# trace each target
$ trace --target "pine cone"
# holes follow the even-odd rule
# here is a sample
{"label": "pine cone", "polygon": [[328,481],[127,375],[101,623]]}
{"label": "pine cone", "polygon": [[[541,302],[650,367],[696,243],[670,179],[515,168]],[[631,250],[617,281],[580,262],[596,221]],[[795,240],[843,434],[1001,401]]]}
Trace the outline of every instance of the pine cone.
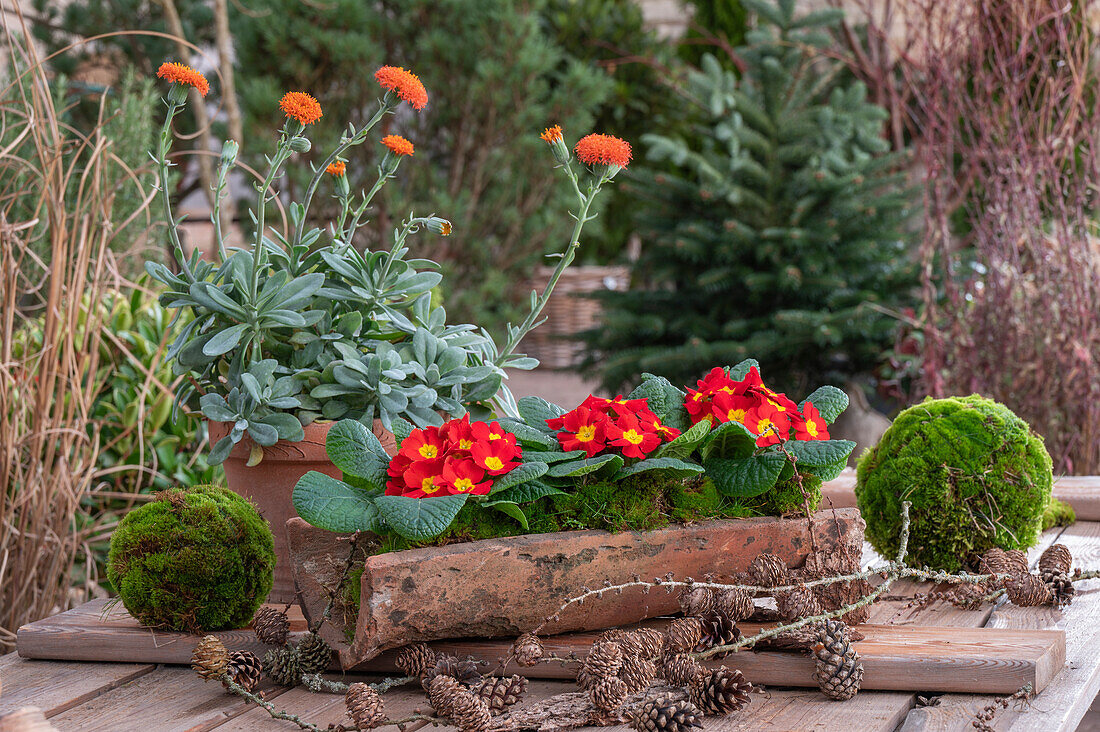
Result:
{"label": "pine cone", "polygon": [[284,686],[295,686],[299,682],[302,671],[297,650],[283,647],[270,650],[266,653],[262,661],[262,669],[274,683]]}
{"label": "pine cone", "polygon": [[381,697],[372,687],[365,683],[356,682],[349,685],[348,689],[345,695],[345,703],[348,715],[360,730],[378,728],[387,719],[383,709],[383,701]]}
{"label": "pine cone", "polygon": [[265,605],[260,607],[253,619],[252,624],[253,631],[258,640],[265,645],[280,647],[288,644],[290,623],[288,616],[282,611],[274,607]]}
{"label": "pine cone", "polygon": [[848,700],[856,695],[862,682],[864,670],[859,660],[859,656],[851,642],[848,626],[840,621],[826,620],[822,625],[818,640],[813,649],[816,668],[814,678],[822,692],[829,698],[837,700]]}
{"label": "pine cone", "polygon": [[667,681],[670,686],[686,686],[699,675],[705,673],[705,668],[696,660],[685,653],[667,658],[660,671],[660,675]]}
{"label": "pine cone", "polygon": [[703,713],[689,701],[675,701],[669,696],[660,696],[643,703],[635,713],[631,721],[631,726],[639,732],[687,732],[691,730],[702,729],[702,721]]}
{"label": "pine cone", "polygon": [[705,630],[701,619],[693,617],[676,618],[671,622],[666,633],[662,650],[662,655],[668,657],[695,651],[701,644]]}
{"label": "pine cone", "polygon": [[487,701],[465,690],[460,690],[455,693],[452,701],[450,717],[455,726],[462,732],[484,732],[492,725],[492,717]]}
{"label": "pine cone", "polygon": [[583,664],[582,669],[587,681],[594,684],[605,678],[617,676],[623,662],[623,654],[618,643],[609,642],[594,644]]}
{"label": "pine cone", "polygon": [[625,655],[619,673],[619,677],[625,682],[630,693],[636,692],[646,688],[649,684],[658,674],[657,666],[652,660],[634,655]]}
{"label": "pine cone", "polygon": [[439,716],[450,717],[456,696],[464,691],[462,685],[452,677],[441,674],[434,677],[429,684],[428,689],[429,703]]}
{"label": "pine cone", "polygon": [[704,587],[692,587],[682,591],[679,596],[679,603],[684,616],[701,616],[714,611],[716,598],[714,590]]}
{"label": "pine cone", "polygon": [[225,646],[217,636],[207,635],[201,639],[194,649],[191,659],[191,668],[201,677],[206,680],[219,678],[227,669],[229,661],[229,654]]}
{"label": "pine cone", "polygon": [[405,647],[398,653],[394,664],[408,677],[422,677],[427,670],[436,664],[436,653],[424,643],[416,643]]}
{"label": "pine cone", "polygon": [[1048,547],[1042,554],[1039,560],[1038,567],[1041,573],[1046,571],[1057,572],[1064,574],[1068,574],[1072,566],[1072,556],[1070,550],[1064,544],[1056,543]]}
{"label": "pine cone", "polygon": [[731,670],[724,666],[718,669],[709,669],[692,680],[689,686],[690,701],[707,714],[725,715],[743,708],[750,700],[752,686],[739,670]]}
{"label": "pine cone", "polygon": [[727,645],[733,643],[741,637],[741,632],[734,622],[726,614],[712,613],[700,619],[703,633],[699,646],[693,650],[702,651],[721,645]]}
{"label": "pine cone", "polygon": [[522,667],[532,667],[536,665],[543,656],[544,653],[541,641],[532,633],[525,633],[517,638],[512,648],[512,653],[515,657],[516,663]]}
{"label": "pine cone", "polygon": [[[226,673],[233,682],[242,687],[247,691],[254,691],[260,682],[262,674],[262,665],[260,660],[254,653],[247,651],[234,651],[229,653],[229,658]],[[223,680],[223,686],[228,689],[228,684]]]}
{"label": "pine cone", "polygon": [[595,644],[610,642],[621,643],[622,641],[630,636],[630,632],[619,628],[613,628],[605,631],[598,636]]}
{"label": "pine cone", "polygon": [[665,633],[651,628],[640,628],[635,630],[632,634],[638,641],[641,648],[640,657],[653,660],[660,656],[665,640]]}
{"label": "pine cone", "polygon": [[1029,563],[1025,552],[1019,549],[1005,550],[1005,560],[1007,564],[1009,572],[1016,575],[1029,573]]}
{"label": "pine cone", "polygon": [[744,590],[728,589],[716,594],[714,611],[729,618],[735,623],[749,618],[755,613],[755,607],[751,597]]}
{"label": "pine cone", "polygon": [[778,593],[775,599],[780,616],[788,621],[794,621],[805,618],[819,615],[823,612],[821,606],[813,592],[809,589],[803,586],[788,592]]}
{"label": "pine cone", "polygon": [[1040,576],[1042,581],[1049,587],[1052,593],[1054,604],[1060,608],[1070,604],[1075,594],[1075,589],[1071,577],[1067,574],[1062,572],[1049,570],[1043,572]]}
{"label": "pine cone", "polygon": [[634,631],[623,633],[616,641],[619,645],[625,658],[627,657],[644,658],[650,658],[649,654],[650,650],[645,641],[642,635]]}
{"label": "pine cone", "polygon": [[477,696],[485,700],[489,707],[491,712],[501,712],[507,707],[515,704],[521,699],[527,688],[528,680],[520,675],[513,675],[507,678],[499,677],[491,677],[484,680],[476,691]]}
{"label": "pine cone", "polygon": [[310,632],[297,645],[298,660],[301,674],[319,674],[327,671],[332,659],[332,651],[328,644],[315,633]]}
{"label": "pine cone", "polygon": [[601,679],[590,689],[590,696],[595,707],[600,710],[608,712],[619,709],[629,694],[628,684],[616,676]]}
{"label": "pine cone", "polygon": [[1054,603],[1054,594],[1052,588],[1042,581],[1040,577],[1030,574],[1019,574],[1005,582],[1005,588],[1009,601],[1021,607],[1030,607],[1050,604]]}
{"label": "pine cone", "polygon": [[978,609],[981,605],[982,599],[988,594],[984,585],[966,582],[955,585],[950,591],[948,596],[952,604],[962,609],[973,610]]}
{"label": "pine cone", "polygon": [[468,686],[480,680],[481,676],[477,669],[477,664],[470,660],[460,661],[456,656],[439,656],[433,666],[426,670],[420,681],[425,689],[429,689],[432,681],[437,675],[444,675],[455,679],[462,684]]}
{"label": "pine cone", "polygon": [[788,568],[785,562],[775,554],[765,553],[757,556],[749,565],[748,572],[751,580],[754,584],[764,587],[776,587],[785,583],[788,575]]}

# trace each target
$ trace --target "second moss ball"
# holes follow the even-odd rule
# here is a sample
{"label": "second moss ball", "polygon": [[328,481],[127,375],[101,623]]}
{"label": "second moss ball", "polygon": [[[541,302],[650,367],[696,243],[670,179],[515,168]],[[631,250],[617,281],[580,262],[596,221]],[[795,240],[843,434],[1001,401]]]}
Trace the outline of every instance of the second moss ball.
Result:
{"label": "second moss ball", "polygon": [[1002,404],[974,395],[966,397],[929,399],[902,412],[875,447],[863,454],[858,464],[856,493],[858,504],[867,525],[866,538],[881,555],[892,560],[899,549],[901,501],[912,502],[907,564],[954,571],[974,562],[991,547],[1026,549],[1036,544],[1042,528],[1043,513],[1052,497],[1052,461],[1040,438],[1027,423]]}
{"label": "second moss ball", "polygon": [[272,535],[267,523],[247,500],[227,489],[215,486],[199,486],[184,490],[175,489],[162,492],[156,500],[133,511],[125,517],[112,537],[107,574],[127,610],[143,624],[159,628],[196,632],[232,629],[245,626],[271,590],[275,560]]}

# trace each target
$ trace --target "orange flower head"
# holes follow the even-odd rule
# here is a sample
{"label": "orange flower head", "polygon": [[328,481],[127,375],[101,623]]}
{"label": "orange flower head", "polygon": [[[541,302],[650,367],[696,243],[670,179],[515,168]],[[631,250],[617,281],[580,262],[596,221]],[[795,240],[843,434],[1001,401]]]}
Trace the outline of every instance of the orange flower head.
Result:
{"label": "orange flower head", "polygon": [[302,92],[288,92],[282,98],[279,105],[287,118],[296,120],[303,125],[308,125],[317,122],[322,116],[322,109],[317,99],[310,95]]}
{"label": "orange flower head", "polygon": [[394,154],[398,156],[412,156],[414,152],[414,147],[412,143],[404,137],[396,135],[387,135],[381,139],[381,143],[389,149]]}
{"label": "orange flower head", "polygon": [[194,88],[204,97],[209,93],[209,85],[204,75],[190,67],[177,62],[164,62],[158,69],[156,76],[172,83],[182,84]]}
{"label": "orange flower head", "polygon": [[555,142],[563,140],[563,134],[560,125],[555,125],[545,129],[539,137],[548,144],[552,144]]}
{"label": "orange flower head", "polygon": [[619,138],[610,135],[596,134],[589,134],[579,140],[574,149],[579,160],[588,165],[595,165],[600,164],[625,168],[629,163],[632,157],[632,150],[630,144]]}
{"label": "orange flower head", "polygon": [[335,177],[340,177],[345,175],[346,171],[346,164],[342,161],[336,161],[328,166],[325,172]]}
{"label": "orange flower head", "polygon": [[417,111],[421,110],[428,104],[428,93],[417,75],[400,67],[384,66],[375,71],[375,78],[384,89],[395,92],[400,98],[407,102]]}

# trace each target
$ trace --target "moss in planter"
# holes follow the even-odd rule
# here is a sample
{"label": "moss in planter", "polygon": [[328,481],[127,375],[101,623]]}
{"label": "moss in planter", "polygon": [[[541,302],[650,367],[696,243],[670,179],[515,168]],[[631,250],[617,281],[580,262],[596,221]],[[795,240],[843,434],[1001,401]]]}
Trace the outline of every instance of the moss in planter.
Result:
{"label": "moss in planter", "polygon": [[806,497],[809,497],[809,508],[811,513],[817,510],[822,497],[822,481],[819,477],[803,473],[801,488],[795,475],[780,482],[772,489],[757,497],[745,500],[745,505],[753,510],[756,515],[772,515],[805,514]]}
{"label": "moss in planter", "polygon": [[927,400],[902,412],[875,447],[865,453],[858,462],[856,496],[867,526],[866,537],[882,556],[895,556],[898,547],[901,501],[912,501],[909,562],[952,571],[974,561],[990,547],[1026,549],[1036,543],[1051,494],[1052,478],[1051,459],[1041,440],[1023,420],[999,403],[975,395],[967,397]]}
{"label": "moss in planter", "polygon": [[247,624],[272,587],[275,558],[271,530],[247,499],[218,486],[199,486],[186,490],[172,489],[158,494],[158,499],[131,512],[121,521],[111,540],[107,572],[126,609],[142,623],[154,627],[195,632],[240,628]]}

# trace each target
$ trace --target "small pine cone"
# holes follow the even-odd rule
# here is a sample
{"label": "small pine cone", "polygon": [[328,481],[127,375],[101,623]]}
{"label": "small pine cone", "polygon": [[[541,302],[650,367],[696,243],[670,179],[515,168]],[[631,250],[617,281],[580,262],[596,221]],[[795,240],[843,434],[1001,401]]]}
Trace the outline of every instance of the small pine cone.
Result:
{"label": "small pine cone", "polygon": [[712,589],[704,587],[692,587],[682,591],[679,596],[679,604],[684,616],[702,616],[714,611],[716,598],[715,593]]}
{"label": "small pine cone", "polygon": [[462,684],[468,686],[480,680],[482,675],[478,672],[476,662],[470,660],[460,661],[456,656],[438,656],[435,665],[425,671],[420,681],[425,689],[429,689],[432,681],[437,675],[444,675],[455,679]]}
{"label": "small pine cone", "polygon": [[636,692],[646,688],[649,684],[658,674],[657,666],[652,660],[634,655],[628,655],[624,657],[622,666],[619,672],[619,677],[625,682],[630,693]]}
{"label": "small pine cone", "polygon": [[213,635],[207,635],[201,639],[194,649],[191,659],[191,668],[201,677],[205,680],[219,678],[226,670],[230,661],[229,653],[220,639]]}
{"label": "small pine cone", "polygon": [[631,633],[637,640],[641,648],[640,657],[652,660],[656,659],[660,656],[665,640],[665,633],[651,628],[640,628]]}
{"label": "small pine cone", "polygon": [[[233,682],[242,687],[247,691],[254,691],[260,682],[262,675],[262,664],[259,658],[254,653],[247,651],[230,651],[226,673]],[[228,685],[224,680],[222,685],[229,689]]]}
{"label": "small pine cone", "polygon": [[645,642],[643,636],[636,632],[632,631],[624,633],[616,642],[619,644],[625,659],[627,657],[647,658],[650,651]]}
{"label": "small pine cone", "polygon": [[699,662],[689,655],[681,654],[667,658],[660,671],[660,675],[667,681],[670,686],[686,686],[699,675],[705,673],[705,669]]}
{"label": "small pine cone", "polygon": [[596,683],[602,679],[617,676],[623,662],[623,654],[619,643],[607,642],[594,644],[582,666],[586,679]]}
{"label": "small pine cone", "polygon": [[260,608],[255,615],[252,622],[253,631],[258,640],[265,645],[280,647],[288,644],[290,623],[288,616],[282,611],[270,606],[265,605]]}
{"label": "small pine cone", "polygon": [[962,609],[973,610],[980,608],[982,599],[988,594],[984,585],[966,582],[958,584],[949,591],[948,598],[953,605]]}
{"label": "small pine cone", "polygon": [[1005,560],[1007,564],[1009,572],[1014,575],[1025,574],[1029,572],[1029,563],[1025,552],[1019,549],[1005,550]]}
{"label": "small pine cone", "polygon": [[1039,560],[1038,567],[1041,572],[1051,571],[1065,574],[1069,574],[1072,564],[1072,556],[1070,550],[1064,544],[1056,543],[1047,548],[1042,554]]}
{"label": "small pine cone", "polygon": [[983,574],[1010,574],[1009,564],[1005,554],[1004,550],[998,547],[993,547],[986,551],[982,556],[979,563],[980,572]]}
{"label": "small pine cone", "polygon": [[814,678],[822,692],[828,697],[835,700],[849,700],[858,693],[863,678],[864,670],[859,656],[851,642],[849,628],[842,621],[828,620],[823,623],[817,642],[813,648],[816,668]]}
{"label": "small pine cone", "polygon": [[785,562],[775,554],[765,553],[759,555],[750,563],[748,571],[752,582],[763,587],[776,587],[785,583],[788,575],[788,568]]}
{"label": "small pine cone", "polygon": [[516,663],[522,667],[533,667],[540,661],[544,653],[542,644],[538,637],[532,633],[525,633],[517,638],[512,647],[512,653],[515,657]]}
{"label": "small pine cone", "polygon": [[300,669],[301,674],[319,674],[327,671],[332,659],[332,651],[328,644],[315,633],[308,633],[297,645]]}
{"label": "small pine cone", "polygon": [[734,623],[750,618],[756,610],[751,597],[744,590],[730,589],[715,594],[715,611],[731,619]]}
{"label": "small pine cone", "polygon": [[1060,608],[1070,604],[1075,594],[1075,588],[1071,578],[1068,574],[1057,571],[1044,571],[1041,575],[1041,579],[1050,589],[1052,593],[1054,604]]}
{"label": "small pine cone", "polygon": [[625,639],[629,637],[630,632],[619,628],[612,628],[601,633],[597,638],[595,644],[610,642],[620,643]]}
{"label": "small pine cone", "polygon": [[676,701],[671,696],[660,696],[646,702],[638,708],[631,720],[631,727],[639,732],[685,732],[702,729],[703,712],[688,700]]}
{"label": "small pine cone", "polygon": [[703,635],[699,645],[695,650],[702,651],[718,646],[731,644],[741,637],[741,632],[734,622],[728,616],[717,613],[712,613],[702,618]]}
{"label": "small pine cone", "polygon": [[455,693],[452,701],[450,717],[455,726],[462,732],[485,732],[492,725],[492,716],[487,701],[465,690],[461,690]]}
{"label": "small pine cone", "polygon": [[629,689],[625,681],[616,676],[601,679],[590,689],[590,697],[595,707],[600,710],[608,712],[619,709],[629,694]]}
{"label": "small pine cone", "polygon": [[700,646],[705,632],[702,620],[694,617],[684,617],[673,620],[670,624],[665,636],[662,655],[668,657],[680,654],[693,652]]}
{"label": "small pine cone", "polygon": [[405,647],[398,653],[394,664],[408,677],[422,677],[427,670],[436,664],[436,653],[424,643],[416,643]]}
{"label": "small pine cone", "polygon": [[434,677],[428,687],[429,703],[439,716],[450,717],[456,695],[464,691],[462,685],[452,677],[440,674]]}
{"label": "small pine cone", "polygon": [[739,670],[731,670],[724,666],[718,669],[709,669],[692,680],[689,686],[689,699],[706,714],[725,715],[743,708],[749,701],[753,688]]}
{"label": "small pine cone", "polygon": [[345,695],[345,703],[348,715],[353,721],[356,727],[361,730],[377,728],[385,722],[386,718],[383,708],[383,701],[381,697],[372,687],[365,683],[356,682],[349,685],[348,689]]}
{"label": "small pine cone", "polygon": [[1031,607],[1052,604],[1054,600],[1054,594],[1050,586],[1043,582],[1040,577],[1030,574],[1020,574],[1010,579],[1004,584],[1009,601],[1021,607]]}
{"label": "small pine cone", "polygon": [[302,671],[297,650],[283,647],[270,650],[265,655],[262,661],[263,672],[275,683],[284,686],[294,686],[299,682]]}
{"label": "small pine cone", "polygon": [[498,713],[502,711],[507,707],[515,704],[521,699],[527,688],[528,680],[524,677],[517,675],[513,675],[509,678],[497,677],[491,677],[484,680],[476,690],[476,695],[485,700],[489,707],[491,712]]}
{"label": "small pine cone", "polygon": [[778,593],[775,597],[779,614],[787,621],[793,621],[822,614],[821,606],[813,592],[805,587],[800,587],[788,592]]}

